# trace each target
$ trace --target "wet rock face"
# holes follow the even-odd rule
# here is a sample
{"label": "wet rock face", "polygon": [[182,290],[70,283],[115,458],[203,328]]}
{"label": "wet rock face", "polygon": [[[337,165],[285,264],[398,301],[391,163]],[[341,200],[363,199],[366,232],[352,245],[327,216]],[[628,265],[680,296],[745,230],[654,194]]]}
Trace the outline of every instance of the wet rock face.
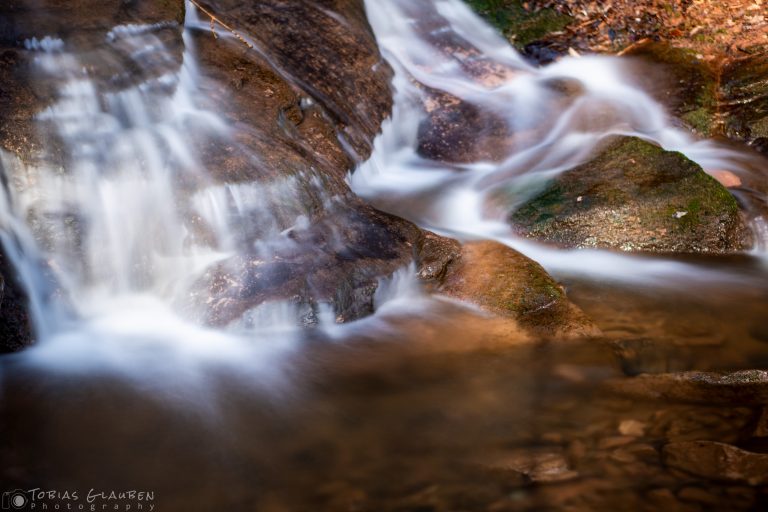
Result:
{"label": "wet rock face", "polygon": [[[273,180],[295,175],[314,169],[323,175],[329,194],[345,194],[349,192],[343,178],[354,163],[339,142],[335,128],[329,121],[327,111],[321,106],[310,101],[308,95],[285,79],[266,59],[237,40],[220,38],[215,39],[210,32],[198,31],[194,33],[194,42],[202,74],[214,85],[204,86],[206,95],[214,101],[218,114],[226,118],[233,128],[234,141],[205,138],[198,144],[206,169],[218,181],[230,183]],[[316,201],[310,201],[315,212],[322,207]]]}
{"label": "wet rock face", "polygon": [[[202,140],[199,146],[205,166],[216,181],[227,183],[294,183],[289,191],[277,198],[274,210],[282,235],[270,241],[270,256],[251,254],[260,234],[252,233],[243,239],[242,254],[210,269],[193,288],[194,308],[205,302],[207,322],[226,326],[252,308],[271,301],[289,301],[307,310],[306,323],[316,323],[319,305],[330,305],[337,323],[351,321],[373,313],[373,299],[379,280],[412,263],[424,234],[414,224],[373,209],[352,195],[345,180],[357,157],[368,157],[372,141],[391,105],[388,68],[382,63],[379,74],[368,69],[381,61],[360,2],[278,2],[245,5],[228,2],[210,2],[202,5],[210,12],[257,43],[255,50],[236,38],[216,37],[209,30],[196,31],[194,35],[205,91],[217,106],[217,110],[234,128],[235,141]],[[353,143],[353,151],[349,153],[339,140],[341,135]],[[300,214],[307,222],[300,226],[294,222]]]}
{"label": "wet rock face", "polygon": [[391,111],[392,97],[390,90],[391,68],[381,59],[375,39],[366,19],[362,0],[326,0],[308,1],[272,0],[256,2],[242,2],[234,0],[211,0],[200,3],[224,21],[255,40],[259,51],[264,51],[275,65],[275,71],[322,105],[338,125],[339,130],[363,159],[370,154],[373,137],[378,133],[381,124]]}
{"label": "wet rock face", "polygon": [[722,109],[724,116],[724,130],[726,135],[731,138],[748,142],[759,151],[768,155],[768,47],[757,50],[755,55],[728,63],[724,68],[721,80]]}
{"label": "wet rock face", "polygon": [[339,204],[306,229],[291,229],[269,259],[257,256],[239,256],[209,270],[204,277],[195,287],[198,305],[205,304],[208,324],[227,325],[252,308],[269,301],[287,300],[307,307],[316,316],[318,304],[328,304],[333,310],[336,322],[341,323],[364,317],[373,312],[373,300],[379,279],[388,277],[414,260],[422,234],[415,225],[362,204],[351,197],[347,204]]}
{"label": "wet rock face", "polygon": [[672,442],[663,448],[663,456],[666,464],[693,474],[707,478],[743,483],[754,486],[768,484],[768,455],[761,453],[754,453],[743,450],[731,445],[709,441]]}
{"label": "wet rock face", "polygon": [[751,243],[751,235],[745,224],[736,201],[727,190],[698,166],[679,153],[666,151],[652,144],[636,138],[621,137],[613,140],[590,161],[566,172],[548,183],[540,194],[525,203],[510,216],[510,221],[520,235],[569,248],[601,248],[637,252],[682,253],[726,253],[747,249]]}
{"label": "wet rock face", "polygon": [[584,314],[567,299],[563,289],[540,265],[521,254],[497,242],[485,241],[465,243],[458,256],[449,263],[436,291],[451,297],[473,303],[488,311],[501,316],[514,318],[524,327],[540,335],[555,337],[580,337],[597,335],[598,330]]}
{"label": "wet rock face", "polygon": [[641,73],[636,76],[671,113],[680,119],[691,129],[702,136],[711,136],[715,130],[718,88],[718,72],[713,65],[703,59],[701,55],[692,50],[674,47],[665,42],[649,42],[632,48],[624,55],[643,64]]}
{"label": "wet rock face", "polygon": [[0,353],[15,352],[33,343],[33,338],[28,309],[28,299],[23,289],[19,285],[14,270],[4,254],[0,253]]}
{"label": "wet rock face", "polygon": [[102,35],[117,25],[132,23],[151,24],[173,22],[180,24],[184,22],[184,0],[125,0],[121,1],[99,0],[10,0],[0,5],[0,43],[11,46],[21,41],[35,37],[40,38],[47,36],[68,40],[74,43],[92,44],[101,40]]}
{"label": "wet rock face", "polygon": [[640,398],[685,402],[712,404],[734,404],[757,405],[768,404],[768,372],[760,370],[744,370],[728,373],[700,372],[689,372],[654,374],[646,374],[628,379],[607,382],[608,388],[616,392]]}
{"label": "wet rock face", "polygon": [[471,163],[480,160],[501,161],[511,148],[512,138],[511,131],[504,119],[477,106],[444,92],[429,89],[424,92],[427,98],[425,102],[426,118],[419,126],[417,151],[420,156],[437,161],[456,163]]}

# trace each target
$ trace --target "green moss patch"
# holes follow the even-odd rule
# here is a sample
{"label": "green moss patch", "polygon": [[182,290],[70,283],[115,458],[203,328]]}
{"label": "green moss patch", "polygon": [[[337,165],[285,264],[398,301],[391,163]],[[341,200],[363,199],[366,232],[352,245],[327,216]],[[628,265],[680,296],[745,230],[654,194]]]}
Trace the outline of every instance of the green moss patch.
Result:
{"label": "green moss patch", "polygon": [[471,7],[503,33],[516,47],[521,48],[532,42],[539,40],[552,33],[563,30],[571,22],[571,18],[552,9],[541,9],[537,11],[527,10],[523,7],[523,2],[516,0],[465,0]]}
{"label": "green moss patch", "polygon": [[668,151],[641,139],[630,137],[618,137],[606,146],[589,162],[568,171],[546,184],[544,190],[517,209],[510,217],[510,221],[522,235],[567,247],[596,247],[632,251],[663,252],[725,252],[741,250],[748,246],[750,237],[734,197],[719,183],[681,153]]}

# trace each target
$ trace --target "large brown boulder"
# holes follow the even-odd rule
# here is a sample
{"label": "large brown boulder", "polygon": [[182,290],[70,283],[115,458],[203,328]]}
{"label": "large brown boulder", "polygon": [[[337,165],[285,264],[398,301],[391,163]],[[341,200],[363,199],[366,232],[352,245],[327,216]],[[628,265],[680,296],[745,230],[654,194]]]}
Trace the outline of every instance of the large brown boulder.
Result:
{"label": "large brown boulder", "polygon": [[440,257],[444,265],[432,263],[428,260],[421,266],[429,268],[429,274],[423,271],[422,277],[431,277],[434,291],[447,296],[474,304],[487,311],[496,315],[516,320],[522,327],[538,336],[561,339],[590,337],[599,335],[599,330],[583,312],[567,299],[564,289],[537,263],[518,252],[497,242],[489,241],[466,242],[462,247],[456,246],[454,255],[445,255],[445,244],[438,250],[433,250],[432,254]]}

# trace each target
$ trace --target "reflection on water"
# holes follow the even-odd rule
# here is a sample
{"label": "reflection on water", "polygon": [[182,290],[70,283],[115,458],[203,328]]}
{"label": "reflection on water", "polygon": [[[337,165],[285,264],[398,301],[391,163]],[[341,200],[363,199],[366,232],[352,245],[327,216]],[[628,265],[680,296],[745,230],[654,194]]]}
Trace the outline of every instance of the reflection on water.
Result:
{"label": "reflection on water", "polygon": [[[739,482],[717,481],[665,465],[664,445],[692,440],[713,440],[768,454],[768,442],[754,433],[762,408],[753,404],[716,404],[631,397],[613,392],[612,382],[644,372],[749,368],[768,364],[768,337],[764,325],[768,283],[760,266],[740,261],[741,272],[753,284],[725,289],[721,286],[660,292],[651,288],[623,287],[582,279],[567,283],[574,300],[595,318],[607,337],[583,343],[534,344],[507,322],[481,317],[448,303],[437,303],[419,317],[400,312],[355,326],[333,341],[318,331],[303,336],[283,367],[285,381],[261,380],[232,371],[232,365],[209,364],[184,386],[168,385],[179,377],[170,357],[168,371],[129,382],[112,375],[49,373],[10,359],[4,363],[1,451],[3,480],[18,488],[133,488],[154,490],[158,510],[359,510],[363,511],[522,510],[756,510],[768,500],[767,488]],[[169,355],[152,350],[158,367]]]}

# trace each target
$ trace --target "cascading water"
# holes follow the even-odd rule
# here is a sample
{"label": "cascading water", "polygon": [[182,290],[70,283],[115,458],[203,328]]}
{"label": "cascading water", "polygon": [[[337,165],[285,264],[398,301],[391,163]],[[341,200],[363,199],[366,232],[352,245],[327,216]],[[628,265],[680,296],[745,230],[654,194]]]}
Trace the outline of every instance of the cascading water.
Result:
{"label": "cascading water", "polygon": [[[421,225],[455,237],[495,239],[517,249],[556,272],[593,274],[622,279],[673,283],[683,279],[735,279],[725,274],[703,271],[697,267],[658,258],[635,258],[595,250],[555,251],[513,236],[502,212],[493,212],[489,205],[493,193],[503,188],[514,191],[518,205],[531,197],[547,179],[584,162],[600,141],[611,135],[632,135],[658,143],[664,149],[679,151],[701,165],[705,171],[728,171],[745,178],[753,172],[737,152],[708,140],[698,140],[673,125],[665,110],[633,81],[631,62],[621,58],[596,56],[566,57],[546,67],[533,68],[460,0],[439,0],[415,3],[402,0],[366,1],[367,11],[383,53],[396,72],[394,83],[396,94],[394,113],[376,142],[373,156],[349,178],[353,191],[387,210],[405,217]],[[434,107],[434,91],[444,92],[503,125],[504,136],[492,148],[467,162],[443,163],[419,154],[419,127]],[[765,248],[763,211],[750,212],[759,248]]]}
{"label": "cascading water", "polygon": [[[2,213],[8,254],[12,256],[32,302],[36,330],[41,343],[31,357],[61,367],[111,363],[133,369],[145,363],[137,350],[142,343],[167,343],[189,355],[197,352],[211,359],[242,358],[246,345],[241,332],[282,330],[288,340],[299,325],[297,309],[289,303],[269,303],[247,313],[226,332],[202,326],[204,304],[188,305],[191,286],[213,264],[247,249],[267,256],[272,246],[281,243],[283,227],[277,217],[274,201],[298,195],[296,179],[268,183],[220,184],[209,176],[196,149],[201,138],[229,139],[232,129],[214,112],[200,88],[191,35],[185,31],[183,60],[180,67],[156,32],[163,26],[118,25],[104,38],[109,50],[127,58],[134,69],[134,77],[111,76],[105,84],[145,77],[136,84],[113,90],[89,74],[86,64],[59,39],[28,40],[24,46],[36,53],[35,66],[40,77],[57,85],[56,102],[37,116],[37,124],[50,148],[30,165],[4,154],[2,163],[9,176],[8,196]],[[258,235],[257,247],[247,247],[242,235],[245,227]],[[186,25],[199,26],[194,7],[188,5]],[[126,346],[138,359],[131,361]],[[303,219],[297,212],[295,222],[301,224]]]}
{"label": "cascading water", "polygon": [[[264,262],[295,243],[285,233],[310,225],[300,206],[308,193],[331,209],[334,199],[310,173],[275,179],[236,183],[220,182],[210,175],[197,149],[209,141],[234,145],[232,127],[215,112],[216,106],[197,67],[191,30],[210,30],[198,17],[196,7],[187,3],[182,62],[157,33],[171,25],[126,25],[114,27],[104,38],[106,62],[116,55],[130,63],[131,72],[121,68],[109,77],[94,75],[79,55],[61,40],[49,37],[25,41],[25,47],[36,55],[34,65],[39,79],[54,84],[56,101],[37,116],[36,124],[48,149],[28,164],[8,154],[0,154],[9,179],[2,215],[6,250],[18,268],[30,299],[39,344],[25,356],[26,360],[48,363],[57,368],[114,367],[132,375],[145,374],[156,360],[144,346],[164,347],[182,361],[258,361],[267,367],[271,348],[291,346],[308,314],[327,333],[340,336],[331,306],[319,303],[315,312],[288,300],[266,301],[216,329],[205,325],[212,300],[198,284],[212,268],[244,254]],[[382,281],[375,299],[377,309],[404,297],[421,297],[412,271]],[[260,159],[248,149],[239,146],[253,162]]]}

